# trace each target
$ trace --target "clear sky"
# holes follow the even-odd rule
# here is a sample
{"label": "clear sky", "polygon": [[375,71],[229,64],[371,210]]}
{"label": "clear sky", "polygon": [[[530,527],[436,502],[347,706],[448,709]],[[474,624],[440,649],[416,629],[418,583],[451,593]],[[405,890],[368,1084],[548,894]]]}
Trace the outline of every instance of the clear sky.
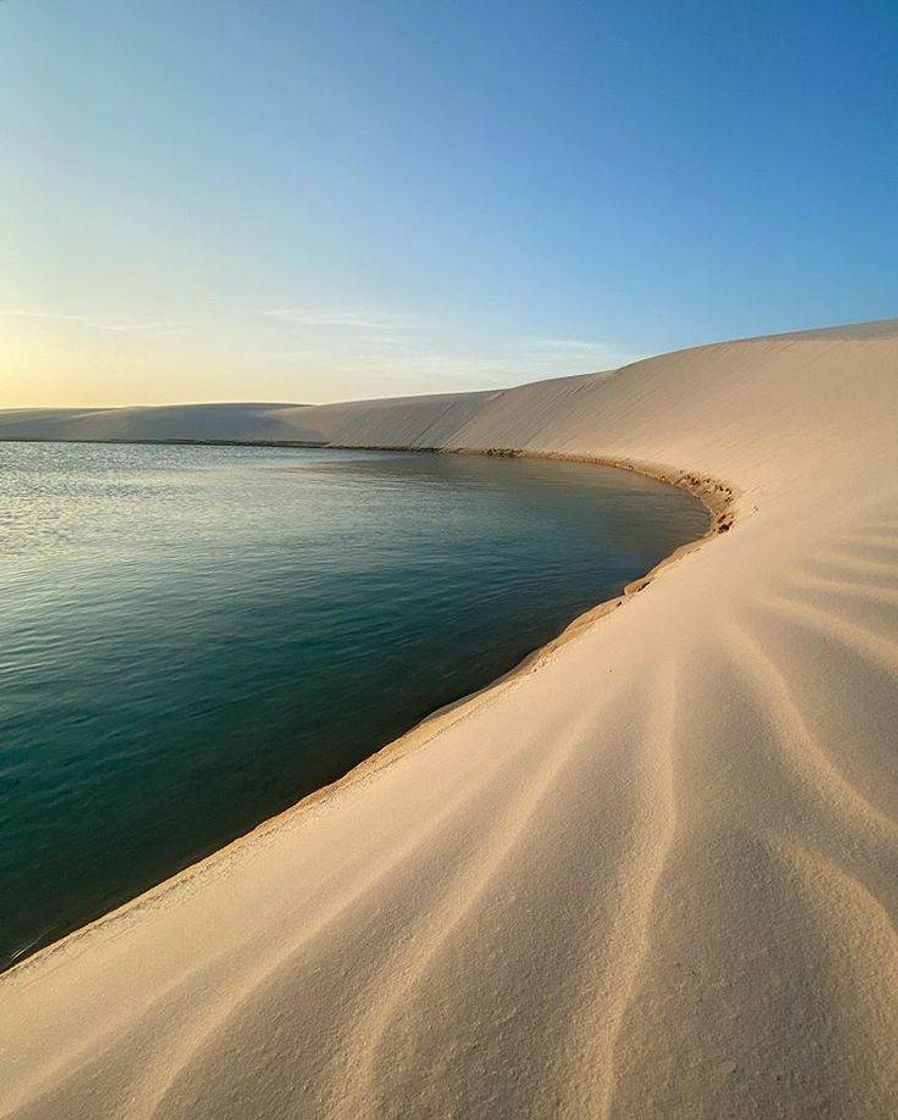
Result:
{"label": "clear sky", "polygon": [[207,400],[319,400],[501,385],[559,373],[607,368],[642,355],[717,339],[898,314],[898,7],[896,1],[604,2],[449,0],[6,0],[0,4],[0,72],[3,76],[0,406],[120,404]]}

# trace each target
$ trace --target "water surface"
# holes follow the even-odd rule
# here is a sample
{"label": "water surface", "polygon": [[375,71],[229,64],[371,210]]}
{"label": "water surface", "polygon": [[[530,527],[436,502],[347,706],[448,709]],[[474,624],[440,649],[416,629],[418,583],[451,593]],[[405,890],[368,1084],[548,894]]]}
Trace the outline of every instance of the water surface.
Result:
{"label": "water surface", "polygon": [[589,606],[612,595],[707,526],[707,514],[688,494],[631,473],[579,464],[446,455],[265,448],[0,443],[0,965],[5,965],[140,892],[335,778],[430,712],[499,676]]}

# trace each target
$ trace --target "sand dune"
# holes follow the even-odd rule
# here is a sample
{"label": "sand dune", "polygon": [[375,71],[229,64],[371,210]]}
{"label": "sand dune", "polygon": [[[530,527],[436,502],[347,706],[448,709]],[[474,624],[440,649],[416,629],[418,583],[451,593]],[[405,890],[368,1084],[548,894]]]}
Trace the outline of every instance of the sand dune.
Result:
{"label": "sand dune", "polygon": [[315,441],[318,433],[303,424],[302,415],[309,410],[301,405],[223,403],[103,409],[21,409],[0,411],[0,439],[124,440]]}
{"label": "sand dune", "polygon": [[898,1115],[898,406],[898,320],[887,324],[715,345],[644,361],[610,374],[561,379],[503,392],[277,411],[277,419],[342,443],[510,449],[621,460],[715,478],[734,488],[734,526],[663,568],[646,587],[536,663],[380,756],[352,780],[274,821],[200,866],[0,977],[4,1116],[28,1117],[483,1117],[883,1118]]}

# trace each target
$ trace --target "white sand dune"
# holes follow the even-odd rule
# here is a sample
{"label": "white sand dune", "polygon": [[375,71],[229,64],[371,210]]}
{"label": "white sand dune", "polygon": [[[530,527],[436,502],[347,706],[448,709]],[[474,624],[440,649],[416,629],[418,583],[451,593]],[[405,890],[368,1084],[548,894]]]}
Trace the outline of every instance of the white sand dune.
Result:
{"label": "white sand dune", "polygon": [[239,441],[316,441],[319,434],[303,425],[302,414],[308,411],[303,405],[222,403],[101,409],[30,409],[0,410],[0,439],[51,439],[97,441],[107,440],[138,441],[144,440]]}
{"label": "white sand dune", "polygon": [[714,345],[638,363],[611,374],[562,379],[499,393],[288,410],[277,416],[342,443],[489,448],[608,458],[699,473],[733,486],[735,526],[668,565],[644,589],[537,662],[378,757],[351,780],[295,809],[163,887],[26,962],[0,979],[3,1115],[32,1118],[540,1117],[687,1118],[888,1118],[898,1111],[898,320],[885,324]]}

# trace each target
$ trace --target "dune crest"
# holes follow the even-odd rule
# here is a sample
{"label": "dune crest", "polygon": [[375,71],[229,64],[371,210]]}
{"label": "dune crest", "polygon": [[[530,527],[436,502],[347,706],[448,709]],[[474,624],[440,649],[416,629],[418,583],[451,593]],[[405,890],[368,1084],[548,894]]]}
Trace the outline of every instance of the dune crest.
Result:
{"label": "dune crest", "polygon": [[[712,345],[652,359],[610,373],[558,379],[506,391],[307,407],[257,406],[203,423],[200,438],[318,439],[346,445],[497,449],[614,460],[720,480],[734,489],[732,527],[663,568],[645,588],[504,683],[434,725],[417,746],[380,755],[354,778],[288,812],[184,874],[0,976],[0,1115],[23,1118],[498,1117],[881,1118],[898,1114],[898,535],[898,319],[891,322]],[[98,417],[0,413],[0,437],[119,438],[126,420],[111,409]]]}

